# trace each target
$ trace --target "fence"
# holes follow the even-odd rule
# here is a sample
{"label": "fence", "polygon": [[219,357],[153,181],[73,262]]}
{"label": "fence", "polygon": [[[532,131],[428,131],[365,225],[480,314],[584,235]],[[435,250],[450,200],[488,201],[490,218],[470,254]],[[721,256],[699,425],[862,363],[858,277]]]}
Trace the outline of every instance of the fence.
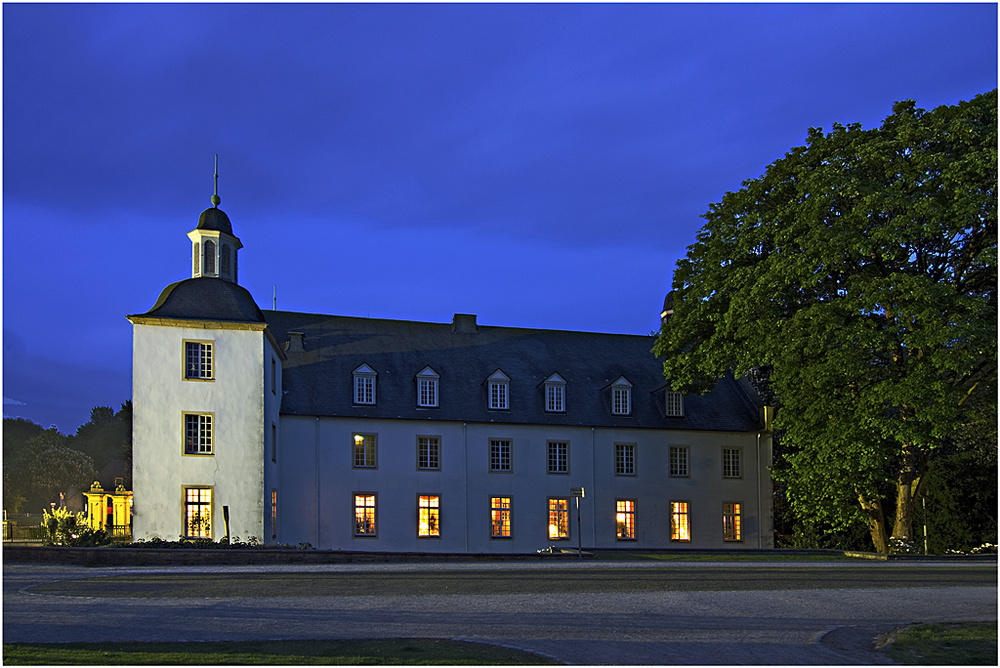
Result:
{"label": "fence", "polygon": [[42,542],[47,536],[47,532],[45,527],[40,525],[28,526],[19,526],[16,522],[4,520],[3,525],[3,542]]}
{"label": "fence", "polygon": [[[46,527],[40,524],[22,526],[12,520],[3,520],[3,542],[40,542],[49,537]],[[131,525],[108,525],[106,529],[109,537],[116,542],[132,542]]]}

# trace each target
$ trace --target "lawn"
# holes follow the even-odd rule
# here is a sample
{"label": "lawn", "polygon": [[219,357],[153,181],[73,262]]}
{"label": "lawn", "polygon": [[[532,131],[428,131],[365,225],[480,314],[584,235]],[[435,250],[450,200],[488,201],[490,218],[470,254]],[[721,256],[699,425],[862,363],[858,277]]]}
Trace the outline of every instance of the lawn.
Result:
{"label": "lawn", "polygon": [[883,650],[887,656],[900,663],[912,665],[984,665],[997,666],[998,646],[997,623],[948,624],[942,623],[917,625],[890,635],[887,639],[890,643]]}
{"label": "lawn", "polygon": [[294,640],[235,642],[72,643],[58,644],[4,644],[2,662],[6,665],[537,665],[558,663],[539,655],[486,644],[448,640],[426,639],[372,639],[368,640]]}

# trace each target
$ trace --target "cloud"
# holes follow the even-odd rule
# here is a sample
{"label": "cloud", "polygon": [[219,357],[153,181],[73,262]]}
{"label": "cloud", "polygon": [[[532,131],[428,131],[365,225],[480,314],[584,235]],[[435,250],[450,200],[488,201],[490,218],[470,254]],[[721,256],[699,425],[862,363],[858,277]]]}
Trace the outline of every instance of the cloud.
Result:
{"label": "cloud", "polygon": [[23,406],[27,405],[26,403],[15,399],[4,396],[3,399],[3,405],[10,405]]}

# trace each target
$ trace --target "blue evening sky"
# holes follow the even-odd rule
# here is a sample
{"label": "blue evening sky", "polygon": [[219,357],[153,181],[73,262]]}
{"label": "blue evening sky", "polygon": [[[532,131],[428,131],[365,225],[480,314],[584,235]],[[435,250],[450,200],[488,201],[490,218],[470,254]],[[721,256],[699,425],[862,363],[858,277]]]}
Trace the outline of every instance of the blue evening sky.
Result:
{"label": "blue evening sky", "polygon": [[997,87],[997,6],[993,4],[279,4],[3,4],[3,415],[22,416],[72,434],[96,404],[116,407],[131,396],[131,326],[124,315],[148,311],[165,285],[190,276],[190,232],[213,192],[213,157],[219,153],[219,194],[241,242],[239,280],[265,309],[276,285],[278,309],[441,322],[458,312],[476,313],[480,324],[645,334],[655,330],[674,264],[694,240],[708,206],[805,140],[808,128],[854,122],[876,127],[899,99],[914,99],[923,109],[956,102]]}

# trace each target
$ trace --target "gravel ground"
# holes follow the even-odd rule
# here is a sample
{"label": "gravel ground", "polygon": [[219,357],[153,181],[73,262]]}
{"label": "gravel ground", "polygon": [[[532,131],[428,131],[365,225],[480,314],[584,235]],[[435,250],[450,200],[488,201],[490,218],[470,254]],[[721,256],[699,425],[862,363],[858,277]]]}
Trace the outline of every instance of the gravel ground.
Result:
{"label": "gravel ground", "polygon": [[[562,563],[351,564],[303,566],[238,567],[94,568],[9,564],[4,566],[4,642],[202,640],[229,640],[273,638],[437,637],[479,641],[538,652],[566,663],[584,665],[755,664],[828,665],[890,663],[870,647],[875,636],[917,621],[995,621],[997,617],[996,565],[984,572],[983,565],[924,562],[906,567],[915,584],[897,581],[890,586],[878,586],[879,574],[888,582],[901,568],[891,563],[813,562],[708,563]],[[584,578],[604,569],[657,569],[688,573],[693,580],[718,568],[735,566],[736,578],[750,579],[771,568],[788,575],[789,589],[739,589],[714,586],[635,591],[569,591],[412,594],[348,595],[113,598],[38,593],[40,585],[107,576],[143,577],[155,574],[182,574],[193,581],[210,576],[301,573],[349,576],[358,583],[380,582],[386,574],[420,573],[425,578],[440,572],[444,583],[456,571],[504,571],[512,573],[552,569],[553,575],[569,570]],[[982,583],[929,582],[921,574],[939,573],[945,565],[961,581],[975,572]],[[842,582],[845,572],[866,580],[861,588],[828,586],[822,581]],[[802,569],[812,569],[808,589],[801,582]],[[99,593],[99,585],[93,582],[91,593]]]}

